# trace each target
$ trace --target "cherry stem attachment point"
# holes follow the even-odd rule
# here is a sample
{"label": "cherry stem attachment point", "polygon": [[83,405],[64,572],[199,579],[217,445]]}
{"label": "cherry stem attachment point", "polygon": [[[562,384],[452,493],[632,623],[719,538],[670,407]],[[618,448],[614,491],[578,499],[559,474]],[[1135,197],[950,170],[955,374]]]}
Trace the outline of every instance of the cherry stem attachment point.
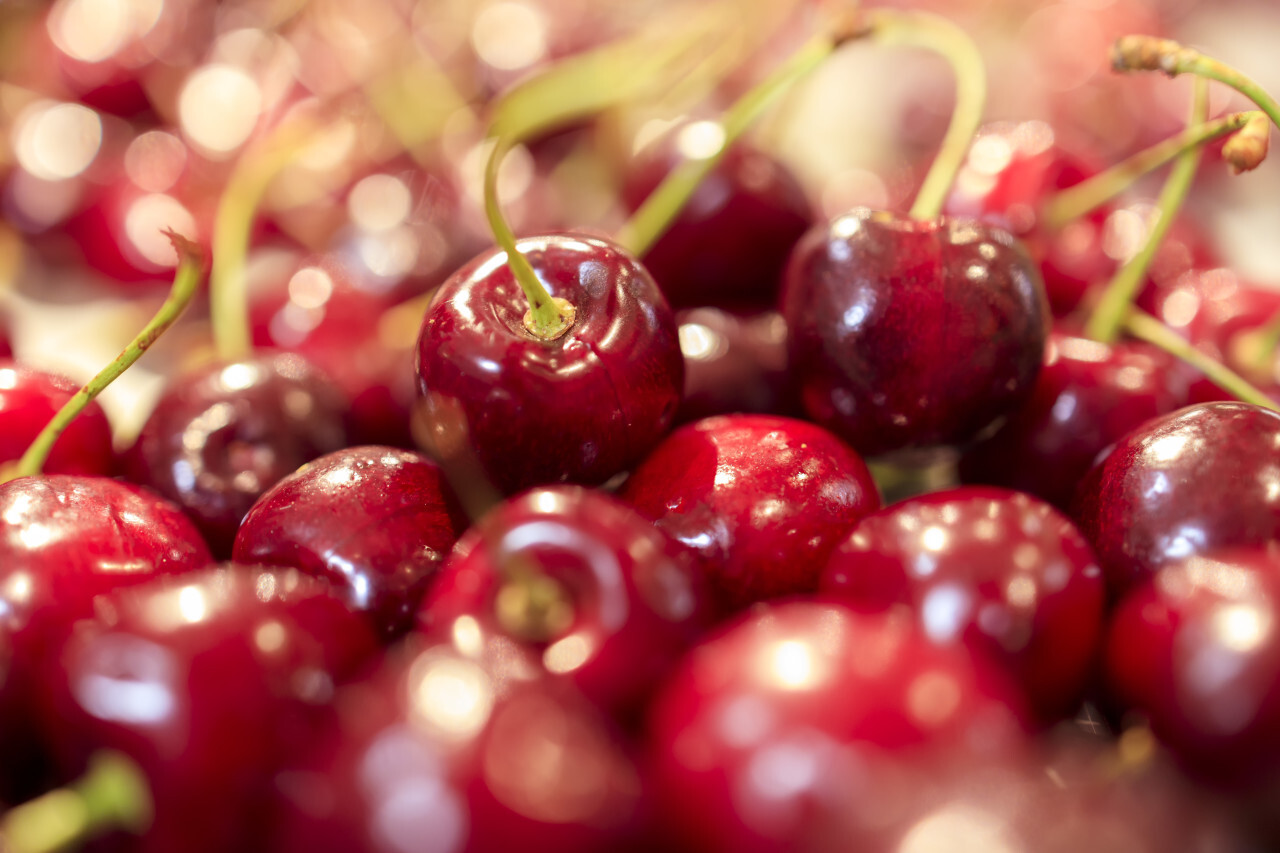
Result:
{"label": "cherry stem attachment point", "polygon": [[94,755],[85,776],[72,786],[55,790],[13,808],[0,817],[0,848],[7,853],[53,853],[77,848],[85,842],[113,829],[120,828],[136,833],[144,831],[151,821],[153,805],[147,781],[141,771],[131,759],[119,752],[105,751]]}
{"label": "cherry stem attachment point", "polygon": [[34,476],[40,474],[53,445],[69,425],[93,400],[127,369],[134,364],[177,319],[191,301],[200,283],[204,257],[200,247],[172,231],[166,232],[178,254],[179,260],[170,294],[147,325],[126,347],[116,359],[104,368],[85,385],[59,410],[12,467],[0,472],[0,482],[22,476]]}
{"label": "cherry stem attachment point", "polygon": [[[1181,154],[1175,162],[1157,200],[1155,219],[1141,249],[1118,269],[1089,318],[1084,329],[1086,337],[1109,344],[1118,337],[1129,310],[1163,241],[1167,235],[1188,193],[1201,160],[1203,149],[1197,146]],[[1206,80],[1197,79],[1194,89],[1190,125],[1204,124],[1208,109],[1208,89]]]}
{"label": "cherry stem attachment point", "polygon": [[944,18],[930,13],[875,9],[865,13],[871,36],[881,44],[921,47],[937,53],[949,63],[956,78],[956,102],[950,123],[940,148],[909,212],[910,217],[919,220],[933,219],[939,216],[981,123],[985,108],[987,87],[985,65],[981,52],[964,30]]}
{"label": "cherry stem attachment point", "polygon": [[1265,122],[1267,116],[1257,110],[1230,114],[1191,127],[1138,153],[1075,185],[1058,192],[1043,206],[1041,217],[1046,227],[1056,230],[1081,217],[1123,193],[1134,181],[1173,160],[1177,157],[1224,135],[1241,130],[1259,118]]}

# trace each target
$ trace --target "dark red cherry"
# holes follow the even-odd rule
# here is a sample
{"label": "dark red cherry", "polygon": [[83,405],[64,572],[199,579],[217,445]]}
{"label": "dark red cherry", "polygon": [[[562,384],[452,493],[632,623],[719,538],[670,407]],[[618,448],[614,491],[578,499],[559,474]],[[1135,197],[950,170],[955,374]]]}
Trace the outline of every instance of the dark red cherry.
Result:
{"label": "dark red cherry", "polygon": [[462,538],[430,592],[420,615],[425,631],[450,631],[470,620],[486,632],[509,636],[534,651],[548,671],[567,676],[591,700],[617,715],[632,715],[709,621],[710,609],[704,586],[685,550],[629,507],[603,493],[570,485],[532,490],[499,505]]}
{"label": "dark red cherry", "polygon": [[[79,390],[79,385],[62,376],[20,365],[8,359],[0,360],[0,462],[17,461],[54,416]],[[79,475],[110,475],[116,469],[116,458],[112,443],[112,429],[104,410],[93,400],[66,429],[55,443],[43,467],[45,472]]]}
{"label": "dark red cherry", "polygon": [[1040,367],[1048,324],[1048,311],[1037,271],[1011,234],[992,225],[965,219],[913,221],[888,213],[857,209],[806,235],[791,256],[782,298],[782,312],[788,326],[791,369],[797,378],[806,412],[866,456],[960,444],[978,437],[1027,398]]}
{"label": "dark red cherry", "polygon": [[992,435],[967,449],[961,457],[958,470],[963,482],[999,485],[1033,494],[1067,511],[1079,483],[1100,452],[1148,420],[1188,404],[1187,373],[1180,362],[1149,345],[1128,340],[1106,345],[1061,331],[1053,331],[1047,344],[1044,364],[1030,396]]}
{"label": "dark red cherry", "polygon": [[1089,548],[1072,523],[1051,506],[1024,494],[991,488],[971,487],[934,492],[902,501],[863,518],[835,551],[822,576],[822,589],[861,610],[880,611],[905,603],[910,609],[922,634],[935,643],[967,642],[993,660],[1003,663],[1042,719],[1052,720],[1072,714],[1081,702],[1101,633],[1105,590],[1100,571]]}
{"label": "dark red cherry", "polygon": [[1113,599],[1146,579],[1164,564],[1224,547],[1263,545],[1280,536],[1280,414],[1245,403],[1217,402],[1190,406],[1146,423],[1119,441],[1087,474],[1078,491],[1072,514],[1098,558]]}
{"label": "dark red cherry", "polygon": [[905,765],[955,751],[983,760],[1020,749],[1025,738],[1017,694],[987,662],[956,647],[934,645],[907,620],[891,614],[858,614],[836,603],[798,600],[752,610],[692,650],[652,708],[650,745],[654,787],[664,825],[692,851],[771,851],[821,849],[822,832],[839,816],[888,799],[887,785],[902,777]]}
{"label": "dark red cherry", "polygon": [[48,688],[48,712],[41,717],[68,768],[74,768],[96,749],[111,748],[126,752],[144,771],[155,803],[154,818],[138,848],[147,851],[197,851],[263,850],[278,769],[310,746],[318,735],[337,686],[364,668],[377,646],[362,617],[348,609],[326,582],[289,570],[224,566],[191,575],[160,580],[100,598],[100,616],[79,623],[60,653],[61,669]]}
{"label": "dark red cherry", "polygon": [[497,249],[479,256],[440,287],[425,317],[417,347],[417,369],[428,421],[441,422],[441,412],[457,410],[465,421],[469,445],[489,482],[508,494],[530,485],[559,482],[600,483],[634,464],[668,431],[682,392],[683,366],[674,316],[645,268],[612,243],[580,233],[521,239],[519,246],[552,296],[566,299],[576,307],[576,321],[562,337],[548,341],[535,338],[523,325],[529,303],[511,274],[505,254]]}
{"label": "dark red cherry", "polygon": [[862,458],[836,437],[814,424],[765,414],[711,417],[680,428],[667,438],[633,472],[619,495],[673,538],[692,549],[722,608],[736,609],[764,599],[816,590],[819,576],[832,551],[853,524],[879,506],[879,494]]}
{"label": "dark red cherry", "polygon": [[[761,308],[774,305],[781,286],[781,275],[791,249],[814,222],[813,210],[797,178],[779,160],[744,142],[733,145],[694,193],[678,217],[642,258],[672,306],[733,305]],[[624,202],[635,211],[676,164],[690,156],[699,156],[698,148],[707,132],[715,133],[720,128],[710,122],[693,122],[643,152],[628,171],[622,190]]]}
{"label": "dark red cherry", "polygon": [[1280,751],[1280,636],[1273,627],[1280,623],[1280,557],[1272,542],[1265,547],[1214,549],[1167,564],[1122,599],[1112,616],[1106,650],[1107,684],[1114,701],[1140,715],[1187,768],[1218,783],[1243,787],[1263,782],[1275,783]]}
{"label": "dark red cherry", "polygon": [[677,423],[685,423],[714,415],[740,413],[754,413],[798,416],[802,410],[787,365],[785,320],[776,311],[734,312],[712,306],[678,311],[679,339],[685,363],[684,395],[677,413]]}
{"label": "dark red cherry", "polygon": [[373,679],[348,687],[337,696],[338,725],[316,744],[309,757],[276,778],[286,806],[270,848],[275,853],[382,853],[432,850],[447,853],[511,850],[569,853],[617,849],[634,822],[640,779],[624,745],[597,710],[562,681],[549,678],[533,658],[511,639],[488,635],[473,623],[436,643],[408,647]]}
{"label": "dark red cherry", "polygon": [[251,506],[266,490],[307,461],[346,446],[345,398],[327,377],[296,354],[262,354],[246,360],[213,364],[173,381],[145,423],[126,460],[130,478],[153,489],[177,503],[193,518],[217,555],[229,555],[238,525]]}
{"label": "dark red cherry", "polygon": [[411,627],[416,609],[467,522],[438,465],[419,454],[387,447],[363,446],[338,451],[311,461],[267,490],[246,515],[236,535],[233,558],[242,563],[289,567],[330,580],[354,610],[365,612],[379,636],[389,641]]}

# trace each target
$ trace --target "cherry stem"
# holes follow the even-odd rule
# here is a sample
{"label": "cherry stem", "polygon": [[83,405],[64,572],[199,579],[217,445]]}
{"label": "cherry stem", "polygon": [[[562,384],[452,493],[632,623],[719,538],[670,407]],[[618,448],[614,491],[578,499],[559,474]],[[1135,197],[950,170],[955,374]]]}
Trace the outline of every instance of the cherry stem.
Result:
{"label": "cherry stem", "polygon": [[845,39],[853,33],[822,33],[804,45],[779,68],[763,81],[738,99],[722,116],[720,122],[723,137],[719,147],[711,156],[685,160],[666,177],[615,235],[615,240],[635,256],[643,257],[671,226],[703,180],[720,163],[730,147],[792,86],[822,64]]}
{"label": "cherry stem", "polygon": [[1130,309],[1123,323],[1128,332],[1137,338],[1152,344],[1199,370],[1214,383],[1242,401],[1274,410],[1280,410],[1276,403],[1238,374],[1217,360],[1204,353],[1152,316],[1137,309]]}
{"label": "cherry stem", "polygon": [[0,473],[0,481],[23,476],[34,476],[40,474],[53,445],[74,419],[104,390],[127,369],[134,364],[179,317],[191,301],[199,286],[203,264],[203,254],[198,246],[170,230],[167,234],[179,256],[179,261],[169,295],[150,321],[113,362],[106,366],[74,395],[52,418],[13,467]]}
{"label": "cherry stem", "polygon": [[[1195,147],[1181,154],[1175,162],[1157,200],[1155,218],[1143,247],[1119,268],[1103,293],[1085,326],[1085,336],[1104,343],[1110,343],[1118,337],[1128,312],[1162,243],[1170,229],[1189,191],[1202,157],[1203,148]],[[1205,80],[1197,79],[1194,89],[1190,125],[1204,124],[1208,109],[1208,86]]]}
{"label": "cherry stem", "polygon": [[50,853],[77,848],[85,842],[110,830],[120,828],[136,833],[144,831],[151,821],[153,804],[145,776],[133,761],[121,753],[106,750],[93,755],[86,774],[73,785],[52,791],[11,809],[0,818],[0,848],[7,853]]}
{"label": "cherry stem", "polygon": [[1266,118],[1260,111],[1248,111],[1229,114],[1207,122],[1190,127],[1178,134],[1156,144],[1069,188],[1059,191],[1043,207],[1042,220],[1049,229],[1057,229],[1083,216],[1127,190],[1135,180],[1164,165],[1180,155],[1242,128],[1256,117]]}
{"label": "cherry stem", "polygon": [[909,213],[913,219],[926,220],[938,217],[981,123],[986,103],[986,70],[981,52],[964,30],[942,17],[930,13],[877,9],[866,12],[872,36],[882,44],[921,47],[937,53],[949,63],[956,78],[956,102],[949,126],[942,143]]}
{"label": "cherry stem", "polygon": [[1222,83],[1241,93],[1259,107],[1276,125],[1280,127],[1280,105],[1258,83],[1232,67],[1172,40],[1143,35],[1123,36],[1114,43],[1111,57],[1113,69],[1120,72],[1137,71],[1160,71],[1171,77],[1187,73]]}
{"label": "cherry stem", "polygon": [[257,209],[270,183],[312,139],[315,128],[310,119],[294,119],[285,122],[259,145],[245,154],[235,166],[220,200],[215,219],[212,244],[213,255],[210,279],[211,310],[214,341],[219,357],[228,361],[242,359],[252,352],[249,316],[246,262],[251,230]]}
{"label": "cherry stem", "polygon": [[1278,311],[1260,327],[1242,335],[1247,343],[1244,352],[1247,366],[1252,373],[1264,375],[1269,372],[1278,346],[1280,346],[1280,311]]}

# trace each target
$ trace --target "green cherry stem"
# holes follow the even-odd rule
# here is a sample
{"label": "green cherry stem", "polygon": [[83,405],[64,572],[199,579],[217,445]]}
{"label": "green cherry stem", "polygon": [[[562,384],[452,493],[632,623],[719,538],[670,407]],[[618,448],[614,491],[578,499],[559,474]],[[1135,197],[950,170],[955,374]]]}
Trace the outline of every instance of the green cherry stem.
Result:
{"label": "green cherry stem", "polygon": [[1184,153],[1197,148],[1224,135],[1238,131],[1258,117],[1265,119],[1265,115],[1257,110],[1229,114],[1207,122],[1190,127],[1176,135],[1160,142],[1069,188],[1057,192],[1043,207],[1042,220],[1049,229],[1057,229],[1083,216],[1127,190],[1135,180],[1164,165]]}
{"label": "green cherry stem", "polygon": [[942,17],[930,13],[877,9],[866,12],[872,37],[881,44],[920,47],[936,52],[949,63],[956,78],[956,103],[946,135],[909,213],[912,218],[919,220],[933,219],[939,215],[981,123],[986,101],[986,74],[984,60],[978,48],[964,30]]}
{"label": "green cherry stem", "polygon": [[128,368],[133,365],[178,318],[191,301],[199,285],[203,264],[203,254],[199,247],[170,230],[168,235],[178,253],[179,260],[170,294],[150,321],[113,362],[105,367],[75,394],[54,416],[11,469],[0,471],[0,481],[23,476],[39,475],[55,442],[83,409]]}
{"label": "green cherry stem", "polygon": [[[1143,247],[1119,268],[1103,293],[1085,326],[1085,336],[1104,343],[1110,343],[1118,337],[1134,299],[1159,248],[1171,227],[1188,193],[1201,160],[1203,149],[1198,147],[1182,153],[1175,162],[1157,200],[1155,219]],[[1204,124],[1208,109],[1208,86],[1204,78],[1198,78],[1194,88],[1191,125]]]}
{"label": "green cherry stem", "polygon": [[1124,327],[1133,336],[1156,346],[1204,373],[1207,378],[1242,401],[1274,410],[1280,410],[1276,403],[1238,374],[1217,360],[1205,354],[1155,318],[1137,309],[1130,309],[1124,321]]}
{"label": "green cherry stem", "polygon": [[13,808],[0,817],[0,849],[8,853],[51,853],[78,848],[82,843],[113,829],[120,828],[136,833],[144,831],[151,821],[153,804],[146,779],[134,762],[121,753],[108,751],[95,754],[84,777],[71,786],[55,790]]}

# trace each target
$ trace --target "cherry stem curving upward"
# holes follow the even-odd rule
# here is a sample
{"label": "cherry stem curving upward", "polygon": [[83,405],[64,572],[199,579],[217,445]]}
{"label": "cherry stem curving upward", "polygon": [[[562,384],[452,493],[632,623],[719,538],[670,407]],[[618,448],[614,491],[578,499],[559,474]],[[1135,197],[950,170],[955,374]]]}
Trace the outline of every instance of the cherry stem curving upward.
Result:
{"label": "cherry stem curving upward", "polygon": [[982,54],[964,30],[942,17],[928,13],[881,9],[866,11],[871,36],[881,44],[920,47],[936,52],[949,63],[956,78],[956,102],[949,126],[942,143],[909,213],[913,219],[923,220],[936,218],[941,212],[982,120],[986,99],[986,72]]}
{"label": "cherry stem curving upward", "polygon": [[178,318],[197,292],[203,266],[203,254],[197,246],[174,232],[166,232],[179,256],[179,261],[169,296],[146,326],[128,345],[115,360],[105,367],[75,394],[54,416],[13,466],[0,471],[0,481],[39,474],[55,442],[86,406],[127,369],[135,363]]}
{"label": "cherry stem curving upward", "polygon": [[7,853],[52,853],[80,848],[85,842],[116,828],[140,834],[151,822],[153,805],[147,782],[141,771],[128,757],[116,752],[102,752],[94,755],[85,776],[71,786],[55,790],[13,808],[0,817],[0,848]]}

